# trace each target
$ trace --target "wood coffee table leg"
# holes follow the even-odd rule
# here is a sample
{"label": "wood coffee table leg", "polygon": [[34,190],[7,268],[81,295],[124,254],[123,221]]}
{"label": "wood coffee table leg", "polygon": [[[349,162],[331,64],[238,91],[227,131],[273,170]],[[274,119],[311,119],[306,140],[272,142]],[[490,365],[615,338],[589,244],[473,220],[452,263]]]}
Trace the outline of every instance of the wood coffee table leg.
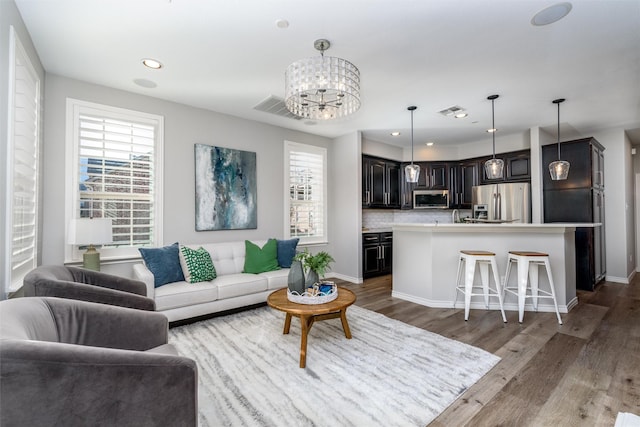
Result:
{"label": "wood coffee table leg", "polygon": [[347,339],[351,339],[352,337],[351,333],[346,316],[346,308],[340,311],[340,316],[344,332]]}
{"label": "wood coffee table leg", "polygon": [[307,347],[308,325],[309,317],[300,315],[301,329],[301,338],[300,361],[300,368],[306,368],[306,355]]}
{"label": "wood coffee table leg", "polygon": [[290,313],[286,313],[286,316],[285,321],[283,334],[288,334],[290,330],[291,320],[292,316]]}

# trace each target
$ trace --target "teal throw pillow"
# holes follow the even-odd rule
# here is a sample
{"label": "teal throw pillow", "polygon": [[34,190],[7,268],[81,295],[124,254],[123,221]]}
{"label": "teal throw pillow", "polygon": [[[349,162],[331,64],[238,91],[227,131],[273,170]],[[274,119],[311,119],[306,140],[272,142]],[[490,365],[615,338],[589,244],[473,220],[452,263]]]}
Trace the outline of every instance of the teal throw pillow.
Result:
{"label": "teal throw pillow", "polygon": [[194,283],[212,280],[216,278],[216,271],[209,253],[205,249],[201,247],[196,250],[185,246],[180,246],[180,262],[186,282]]}
{"label": "teal throw pillow", "polygon": [[265,245],[261,248],[257,245],[245,239],[245,254],[244,273],[253,273],[255,274],[270,271],[279,270],[280,268],[277,257],[277,241],[274,239],[269,239]]}
{"label": "teal throw pillow", "polygon": [[277,240],[277,257],[279,266],[283,268],[290,268],[292,263],[293,258],[296,253],[296,248],[300,238],[293,238],[288,240]]}
{"label": "teal throw pillow", "polygon": [[172,245],[159,248],[138,248],[140,252],[145,264],[154,276],[154,287],[156,288],[166,284],[185,280],[181,266],[179,256],[179,245],[177,242]]}

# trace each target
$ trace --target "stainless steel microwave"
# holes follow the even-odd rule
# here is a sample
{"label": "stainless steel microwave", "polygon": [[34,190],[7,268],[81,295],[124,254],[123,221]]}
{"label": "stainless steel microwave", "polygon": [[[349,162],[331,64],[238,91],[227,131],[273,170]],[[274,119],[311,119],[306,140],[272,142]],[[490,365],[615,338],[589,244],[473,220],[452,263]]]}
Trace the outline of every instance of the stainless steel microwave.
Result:
{"label": "stainless steel microwave", "polygon": [[449,194],[448,190],[413,190],[413,205],[414,209],[445,209],[449,208]]}

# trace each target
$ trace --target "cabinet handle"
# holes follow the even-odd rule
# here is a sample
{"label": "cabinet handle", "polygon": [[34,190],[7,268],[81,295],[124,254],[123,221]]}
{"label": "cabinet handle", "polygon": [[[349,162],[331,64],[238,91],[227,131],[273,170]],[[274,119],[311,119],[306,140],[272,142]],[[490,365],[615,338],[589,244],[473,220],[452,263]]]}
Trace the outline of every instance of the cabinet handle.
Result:
{"label": "cabinet handle", "polygon": [[384,259],[385,257],[385,247],[383,246],[381,246],[381,259]]}
{"label": "cabinet handle", "polygon": [[378,239],[375,237],[366,237],[365,240],[370,241]]}

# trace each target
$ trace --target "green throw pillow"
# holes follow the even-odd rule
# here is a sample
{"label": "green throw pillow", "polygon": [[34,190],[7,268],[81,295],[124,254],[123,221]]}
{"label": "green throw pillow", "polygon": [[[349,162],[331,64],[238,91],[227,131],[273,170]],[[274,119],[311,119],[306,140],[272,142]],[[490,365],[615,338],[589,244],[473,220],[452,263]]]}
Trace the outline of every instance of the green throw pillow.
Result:
{"label": "green throw pillow", "polygon": [[245,239],[245,254],[244,273],[260,273],[270,271],[279,270],[280,268],[277,258],[277,243],[276,239],[269,239],[265,245],[261,248],[255,244]]}
{"label": "green throw pillow", "polygon": [[193,283],[212,280],[216,278],[216,272],[209,253],[205,249],[201,247],[195,250],[185,246],[180,246],[180,262],[186,282]]}

